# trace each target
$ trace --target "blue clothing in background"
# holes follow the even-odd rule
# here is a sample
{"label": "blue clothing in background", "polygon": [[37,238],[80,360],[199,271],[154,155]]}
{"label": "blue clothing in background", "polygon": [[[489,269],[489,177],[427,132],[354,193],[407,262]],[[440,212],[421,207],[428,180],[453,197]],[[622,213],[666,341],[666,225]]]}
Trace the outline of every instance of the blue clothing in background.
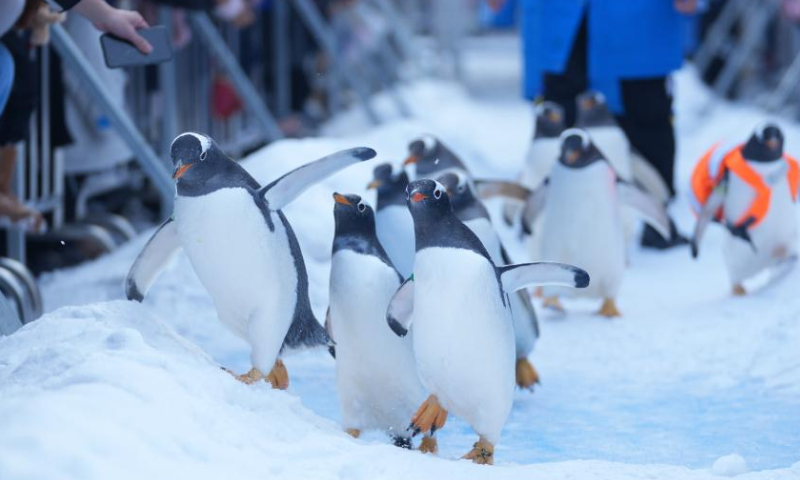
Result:
{"label": "blue clothing in background", "polygon": [[543,72],[562,73],[566,65],[576,33],[584,16],[587,15],[588,41],[588,79],[590,87],[603,93],[612,111],[622,114],[622,102],[619,84],[620,79],[634,79],[664,77],[681,66],[684,52],[686,17],[675,11],[672,0],[521,0],[521,20],[524,62],[524,95],[531,100],[541,94]]}
{"label": "blue clothing in background", "polygon": [[5,108],[5,107],[12,88],[14,76],[14,64],[12,56],[4,45],[0,44],[0,116]]}
{"label": "blue clothing in background", "polygon": [[479,21],[481,26],[485,28],[492,28],[501,29],[514,27],[518,0],[507,0],[499,11],[495,12],[489,7],[486,1],[481,1],[479,5]]}

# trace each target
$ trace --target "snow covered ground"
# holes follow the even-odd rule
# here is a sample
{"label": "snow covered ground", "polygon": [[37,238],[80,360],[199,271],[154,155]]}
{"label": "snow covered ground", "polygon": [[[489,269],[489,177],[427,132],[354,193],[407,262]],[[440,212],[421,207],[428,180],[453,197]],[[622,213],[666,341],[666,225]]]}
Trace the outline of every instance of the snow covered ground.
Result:
{"label": "snow covered ground", "polygon": [[[543,378],[535,393],[520,392],[496,453],[497,467],[479,467],[458,459],[475,440],[465,423],[453,418],[441,433],[439,458],[396,449],[379,433],[354,441],[339,430],[333,360],[324,352],[306,352],[287,359],[292,384],[288,393],[238,383],[218,367],[226,366],[242,372],[250,367],[247,347],[218,323],[211,302],[183,255],[170,265],[142,305],[122,300],[122,278],[149,235],[96,262],[45,276],[41,282],[49,314],[0,342],[0,478],[229,478],[398,479],[402,478],[699,479],[738,475],[744,479],[800,479],[800,320],[799,271],[744,298],[731,298],[720,251],[723,233],[715,228],[704,241],[699,261],[692,261],[686,248],[666,253],[643,252],[633,247],[619,302],[624,317],[610,322],[590,314],[598,305],[568,301],[568,317],[541,313],[542,337],[531,359]],[[514,49],[472,49],[467,71],[482,73],[471,93],[451,83],[427,81],[413,84],[402,92],[413,106],[414,120],[392,120],[377,128],[368,127],[357,109],[329,124],[323,138],[281,141],[251,156],[243,164],[262,182],[334,150],[360,145],[376,148],[380,161],[402,161],[408,141],[423,131],[437,134],[462,155],[477,176],[513,178],[522,163],[531,129],[531,111],[514,93]],[[762,116],[756,109],[713,102],[688,68],[676,75],[679,189],[684,190],[694,161],[711,143],[722,138],[743,138]],[[375,161],[352,168],[311,189],[285,210],[300,240],[309,270],[312,304],[319,319],[324,317],[333,222],[331,191],[364,193]],[[682,230],[689,231],[693,220],[683,196],[671,207]],[[800,125],[783,123],[790,153],[800,154]],[[503,232],[520,262],[525,252],[511,232]],[[379,109],[388,115],[392,103],[381,97]],[[496,68],[480,68],[488,55]]]}

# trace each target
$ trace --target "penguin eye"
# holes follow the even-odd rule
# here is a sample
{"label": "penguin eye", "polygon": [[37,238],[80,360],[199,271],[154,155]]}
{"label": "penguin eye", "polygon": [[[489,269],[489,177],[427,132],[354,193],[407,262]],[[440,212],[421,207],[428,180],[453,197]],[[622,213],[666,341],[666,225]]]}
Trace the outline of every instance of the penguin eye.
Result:
{"label": "penguin eye", "polygon": [[366,208],[365,204],[361,202],[360,201],[357,205],[358,211],[360,212],[364,212]]}
{"label": "penguin eye", "polygon": [[466,187],[465,185],[462,185],[458,187],[457,190],[458,193],[463,193],[465,191]]}
{"label": "penguin eye", "polygon": [[200,155],[199,157],[200,161],[205,161],[207,157],[207,152],[205,151],[203,151]]}
{"label": "penguin eye", "polygon": [[435,198],[436,199],[440,199],[442,194],[442,191],[438,188],[434,190],[433,194]]}

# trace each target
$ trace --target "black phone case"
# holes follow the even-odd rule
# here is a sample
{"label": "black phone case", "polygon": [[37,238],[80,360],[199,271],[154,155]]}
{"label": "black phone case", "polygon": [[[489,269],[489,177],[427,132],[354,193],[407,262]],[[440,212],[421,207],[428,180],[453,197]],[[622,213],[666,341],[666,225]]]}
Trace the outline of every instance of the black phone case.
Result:
{"label": "black phone case", "polygon": [[146,55],[139,51],[132,43],[107,33],[101,36],[101,42],[105,63],[108,68],[119,68],[123,67],[156,64],[171,60],[174,55],[169,33],[164,26],[155,26],[145,29],[138,30],[138,33],[150,42],[153,47],[151,53]]}

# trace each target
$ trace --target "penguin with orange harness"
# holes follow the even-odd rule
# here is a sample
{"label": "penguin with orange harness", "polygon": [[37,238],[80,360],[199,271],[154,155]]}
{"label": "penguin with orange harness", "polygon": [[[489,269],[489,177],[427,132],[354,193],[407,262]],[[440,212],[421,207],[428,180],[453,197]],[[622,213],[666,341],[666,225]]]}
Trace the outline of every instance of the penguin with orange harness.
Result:
{"label": "penguin with orange harness", "polygon": [[745,144],[712,147],[700,160],[696,166],[691,179],[692,206],[698,218],[691,243],[693,258],[698,255],[700,241],[708,225],[714,221],[725,226],[730,234],[724,246],[724,256],[735,296],[745,295],[744,281],[769,268],[781,265],[796,258],[797,244],[797,220],[795,210],[800,180],[800,167],[795,159],[784,153],[784,135],[775,124],[766,123],[757,126]]}

